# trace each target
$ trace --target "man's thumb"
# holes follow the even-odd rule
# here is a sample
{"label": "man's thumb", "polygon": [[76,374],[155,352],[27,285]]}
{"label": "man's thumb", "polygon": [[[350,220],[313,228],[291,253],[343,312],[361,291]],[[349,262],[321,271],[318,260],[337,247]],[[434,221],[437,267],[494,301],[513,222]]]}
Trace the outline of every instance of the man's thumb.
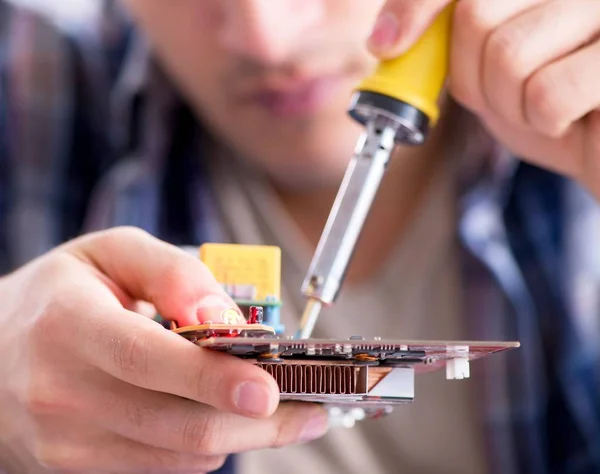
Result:
{"label": "man's thumb", "polygon": [[451,0],[388,0],[381,10],[368,42],[368,47],[373,54],[382,60],[395,58],[406,52],[424,33],[443,9],[453,1]]}

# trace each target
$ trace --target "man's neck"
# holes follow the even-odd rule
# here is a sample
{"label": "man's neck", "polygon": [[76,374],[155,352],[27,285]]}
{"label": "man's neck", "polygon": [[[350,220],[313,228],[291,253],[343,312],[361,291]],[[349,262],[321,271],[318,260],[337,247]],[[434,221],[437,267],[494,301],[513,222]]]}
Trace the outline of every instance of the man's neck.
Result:
{"label": "man's neck", "polygon": [[[377,273],[405,232],[424,197],[425,192],[433,176],[443,160],[440,137],[433,135],[425,146],[414,148],[399,147],[395,151],[366,221],[346,277],[348,283],[358,283],[370,278]],[[278,189],[278,194],[284,207],[303,232],[314,250],[317,245],[338,189],[338,185],[318,191],[305,192]]]}

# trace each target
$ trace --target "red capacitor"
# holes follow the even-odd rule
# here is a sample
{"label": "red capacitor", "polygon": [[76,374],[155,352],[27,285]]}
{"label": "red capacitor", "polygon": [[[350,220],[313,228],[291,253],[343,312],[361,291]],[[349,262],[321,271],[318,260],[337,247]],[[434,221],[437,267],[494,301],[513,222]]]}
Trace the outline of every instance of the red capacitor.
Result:
{"label": "red capacitor", "polygon": [[250,306],[249,310],[249,314],[248,323],[251,324],[261,324],[263,321],[263,307],[259,306]]}

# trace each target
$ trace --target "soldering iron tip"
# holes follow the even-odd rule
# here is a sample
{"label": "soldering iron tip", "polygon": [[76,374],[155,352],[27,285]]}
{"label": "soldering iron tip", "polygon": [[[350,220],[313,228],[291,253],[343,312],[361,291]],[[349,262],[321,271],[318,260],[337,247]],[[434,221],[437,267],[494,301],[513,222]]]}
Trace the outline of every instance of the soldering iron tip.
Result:
{"label": "soldering iron tip", "polygon": [[318,300],[313,298],[309,298],[304,311],[301,321],[300,325],[300,329],[296,335],[296,339],[306,339],[310,338],[315,325],[318,319],[320,312],[322,308],[322,303]]}

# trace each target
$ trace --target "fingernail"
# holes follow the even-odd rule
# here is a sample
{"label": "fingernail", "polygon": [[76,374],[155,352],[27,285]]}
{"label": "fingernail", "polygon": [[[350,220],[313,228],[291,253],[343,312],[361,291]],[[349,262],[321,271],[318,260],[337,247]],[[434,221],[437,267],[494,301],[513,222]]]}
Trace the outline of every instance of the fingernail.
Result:
{"label": "fingernail", "polygon": [[304,426],[301,432],[299,439],[300,442],[307,442],[312,441],[321,437],[326,434],[329,428],[329,422],[328,417],[326,413],[322,413],[310,419]]}
{"label": "fingernail", "polygon": [[230,308],[223,311],[220,316],[222,321],[226,324],[233,324],[231,325],[240,324],[244,324],[247,322],[243,316],[237,309]]}
{"label": "fingernail", "polygon": [[266,415],[270,412],[272,395],[270,390],[263,383],[247,382],[238,387],[235,394],[235,403],[238,408],[254,416],[262,416]]}
{"label": "fingernail", "polygon": [[196,307],[196,315],[200,323],[207,322],[225,322],[224,317],[227,317],[230,321],[232,318],[232,312],[236,312],[238,325],[246,321],[245,320],[240,312],[236,308],[232,307],[232,302],[224,297],[216,295],[210,295],[201,300]]}
{"label": "fingernail", "polygon": [[377,51],[382,52],[394,46],[399,37],[400,31],[398,22],[395,16],[389,12],[385,12],[379,16],[368,41],[370,47]]}

